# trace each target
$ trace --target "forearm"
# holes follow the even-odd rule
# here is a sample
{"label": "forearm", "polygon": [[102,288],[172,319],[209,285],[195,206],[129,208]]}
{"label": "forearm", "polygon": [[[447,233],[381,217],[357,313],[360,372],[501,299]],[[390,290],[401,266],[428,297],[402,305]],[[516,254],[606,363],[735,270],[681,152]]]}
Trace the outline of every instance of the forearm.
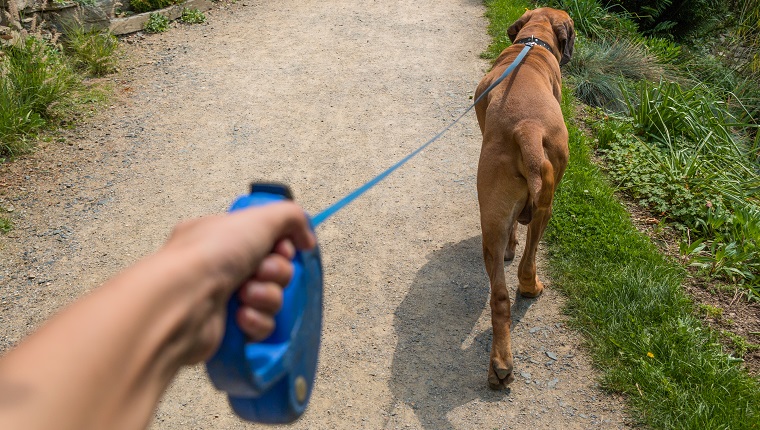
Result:
{"label": "forearm", "polygon": [[[85,298],[66,309],[23,343],[23,347],[9,353],[0,363],[0,428],[50,428],[65,429],[142,428],[148,423],[158,399],[180,366],[188,362],[197,361],[210,351],[195,351],[197,336],[204,336],[203,330],[209,330],[209,318],[217,318],[220,326],[224,322],[213,311],[226,302],[227,294],[219,285],[219,277],[203,269],[203,264],[175,253],[159,252],[119,275]],[[3,421],[3,417],[19,419],[17,423]],[[3,391],[12,393],[3,397]],[[64,422],[63,417],[73,418]]]}
{"label": "forearm", "polygon": [[236,317],[238,325],[252,339],[264,338],[270,333],[282,299],[282,290],[292,274],[291,260],[296,249],[310,249],[316,245],[302,209],[291,203],[279,203],[262,207],[188,221],[177,226],[166,244],[160,251],[126,270],[89,295],[64,310],[0,360],[0,429],[138,429],[146,426],[161,395],[181,366],[207,358],[218,346],[223,335],[227,299],[242,283],[241,308]]}

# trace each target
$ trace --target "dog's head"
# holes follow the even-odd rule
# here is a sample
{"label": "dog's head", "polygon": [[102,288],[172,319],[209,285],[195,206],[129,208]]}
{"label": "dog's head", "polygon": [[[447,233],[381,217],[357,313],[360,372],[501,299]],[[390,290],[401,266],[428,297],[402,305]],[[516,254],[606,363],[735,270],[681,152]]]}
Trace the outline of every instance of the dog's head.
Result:
{"label": "dog's head", "polygon": [[[561,66],[570,61],[573,53],[575,36],[573,21],[567,13],[563,11],[549,8],[540,8],[533,10],[528,10],[513,24],[508,28],[507,32],[511,41],[514,42],[518,34],[525,27],[531,27],[532,25],[543,26],[549,25],[558,41],[558,48],[562,58],[558,58]],[[541,33],[535,32],[536,37]],[[530,36],[534,34],[526,34],[526,36]]]}

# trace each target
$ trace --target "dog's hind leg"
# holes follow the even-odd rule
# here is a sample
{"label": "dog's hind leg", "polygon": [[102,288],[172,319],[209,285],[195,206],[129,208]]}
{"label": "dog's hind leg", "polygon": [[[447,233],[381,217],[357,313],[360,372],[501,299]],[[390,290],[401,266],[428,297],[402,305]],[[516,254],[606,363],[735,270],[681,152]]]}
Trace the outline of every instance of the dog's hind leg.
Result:
{"label": "dog's hind leg", "polygon": [[536,262],[536,256],[540,240],[551,216],[553,198],[555,187],[554,169],[548,159],[542,159],[537,169],[539,174],[528,179],[530,192],[533,198],[533,217],[528,225],[528,229],[525,247],[518,269],[519,293],[526,297],[538,297],[542,292],[544,287],[537,275]]}
{"label": "dog's hind leg", "polygon": [[507,246],[505,250],[504,261],[511,261],[514,259],[516,247],[518,243],[517,236],[518,223],[515,221],[512,226]]}
{"label": "dog's hind leg", "polygon": [[[503,388],[514,380],[510,329],[511,325],[510,294],[506,284],[504,269],[505,253],[512,237],[517,215],[524,205],[527,194],[523,179],[506,173],[505,164],[483,152],[478,170],[478,195],[480,208],[484,263],[490,280],[491,292],[490,302],[493,332],[493,338],[488,375],[488,381],[491,388],[496,389]],[[515,181],[523,182],[517,187]]]}

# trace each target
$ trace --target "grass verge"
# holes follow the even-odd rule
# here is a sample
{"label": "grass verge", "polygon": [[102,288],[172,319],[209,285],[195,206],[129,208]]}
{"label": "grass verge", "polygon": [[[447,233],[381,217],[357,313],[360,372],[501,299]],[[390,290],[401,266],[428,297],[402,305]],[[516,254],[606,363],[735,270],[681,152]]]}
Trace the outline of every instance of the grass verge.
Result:
{"label": "grass verge", "polygon": [[[597,366],[603,370],[602,384],[607,389],[626,394],[632,417],[651,428],[673,429],[760,429],[760,384],[742,369],[740,360],[724,353],[717,333],[700,323],[694,304],[681,287],[686,274],[684,268],[663,256],[647,237],[639,233],[598,167],[591,160],[591,144],[578,128],[569,123],[571,158],[567,172],[556,195],[553,216],[545,237],[549,245],[550,268],[553,284],[561,289],[568,297],[567,308],[575,327],[585,334],[588,348]],[[495,39],[483,58],[494,58],[507,44],[506,29],[530,4],[518,1],[486,0],[489,33]],[[573,118],[570,92],[566,89],[563,104],[566,119]]]}
{"label": "grass verge", "polygon": [[571,158],[567,172],[556,195],[553,217],[546,235],[549,244],[550,268],[553,284],[563,290],[568,298],[568,310],[576,327],[585,334],[594,361],[604,372],[602,383],[605,388],[627,394],[633,417],[652,428],[717,429],[760,429],[760,384],[742,369],[740,361],[723,352],[717,333],[704,326],[694,312],[694,305],[681,287],[686,273],[682,267],[662,256],[646,236],[638,232],[599,169],[591,160],[591,147],[585,136],[575,127],[570,125]]}

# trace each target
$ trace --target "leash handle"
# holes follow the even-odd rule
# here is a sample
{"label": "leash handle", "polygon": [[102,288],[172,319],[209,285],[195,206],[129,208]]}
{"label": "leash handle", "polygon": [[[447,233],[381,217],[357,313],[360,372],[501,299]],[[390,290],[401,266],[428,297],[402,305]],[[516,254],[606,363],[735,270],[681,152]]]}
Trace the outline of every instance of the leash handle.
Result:
{"label": "leash handle", "polygon": [[[283,306],[275,318],[275,330],[268,338],[260,342],[250,342],[236,323],[236,314],[240,304],[237,294],[233,294],[228,303],[226,329],[220,348],[206,364],[208,373],[216,388],[227,393],[230,405],[238,416],[249,421],[272,424],[290,423],[298,419],[305,410],[309,400],[315,380],[322,321],[322,302],[323,280],[321,260],[318,247],[308,251],[298,251],[293,261],[294,269],[293,277],[284,291]],[[287,186],[276,184],[253,184],[250,194],[239,197],[230,208],[230,212],[254,206],[260,206],[293,198]]]}

